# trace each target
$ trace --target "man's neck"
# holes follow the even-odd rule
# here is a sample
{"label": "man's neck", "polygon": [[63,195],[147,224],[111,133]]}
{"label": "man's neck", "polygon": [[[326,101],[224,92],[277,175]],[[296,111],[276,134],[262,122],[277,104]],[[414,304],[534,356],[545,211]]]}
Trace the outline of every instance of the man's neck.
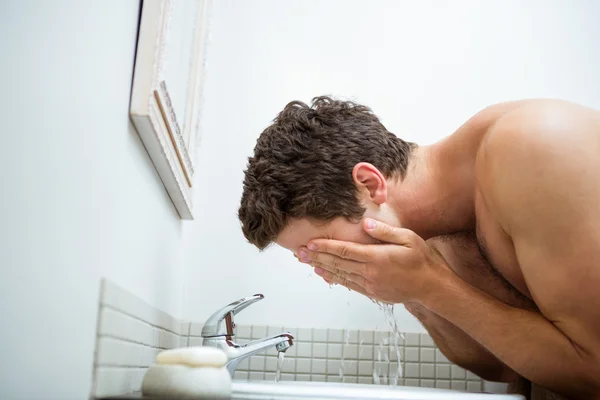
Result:
{"label": "man's neck", "polygon": [[437,236],[468,230],[474,227],[475,156],[477,146],[468,146],[453,135],[436,144],[416,148],[411,158],[408,171],[403,181],[391,186],[391,204],[400,218],[402,226],[412,230],[425,239]]}

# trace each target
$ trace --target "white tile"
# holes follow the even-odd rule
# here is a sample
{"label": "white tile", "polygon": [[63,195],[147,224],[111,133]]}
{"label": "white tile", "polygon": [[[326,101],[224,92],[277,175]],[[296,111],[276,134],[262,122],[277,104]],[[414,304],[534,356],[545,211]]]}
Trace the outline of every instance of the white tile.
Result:
{"label": "white tile", "polygon": [[359,351],[358,358],[361,360],[373,360],[374,358],[374,354],[373,352],[374,350],[372,345],[359,345],[359,348],[358,353]]}
{"label": "white tile", "polygon": [[480,381],[467,381],[467,391],[472,392],[478,393],[482,391],[482,382]]}
{"label": "white tile", "polygon": [[343,380],[344,383],[358,383],[358,377],[356,376],[343,376],[342,380]]}
{"label": "white tile", "polygon": [[154,328],[158,335],[158,347],[162,348],[169,349],[177,348],[179,344],[179,336],[169,331],[158,328]]}
{"label": "white tile", "polygon": [[312,354],[314,358],[327,358],[327,344],[325,343],[313,343],[312,350]]}
{"label": "white tile", "polygon": [[421,379],[420,381],[420,385],[421,387],[434,388],[435,386],[435,380],[431,379]]}
{"label": "white tile", "polygon": [[192,322],[190,323],[189,334],[191,336],[196,336],[200,337],[201,336],[204,324],[201,322]]}
{"label": "white tile", "polygon": [[237,325],[236,328],[236,339],[251,339],[252,337],[252,327],[249,325]]}
{"label": "white tile", "polygon": [[268,326],[267,329],[267,336],[271,336],[278,335],[284,332],[283,327],[281,326]]}
{"label": "white tile", "polygon": [[373,379],[372,377],[360,376],[358,378],[358,383],[361,384],[373,384]]}
{"label": "white tile", "polygon": [[103,305],[114,309],[139,319],[154,326],[166,329],[176,334],[180,334],[180,321],[165,312],[150,305],[139,297],[124,289],[110,281],[103,279],[101,286],[101,296],[100,301]]}
{"label": "white tile", "polygon": [[308,374],[296,374],[296,381],[309,381],[311,380],[311,376]]}
{"label": "white tile", "polygon": [[344,345],[343,348],[343,353],[344,359],[357,359],[358,357],[358,345],[352,344],[348,345]]}
{"label": "white tile", "polygon": [[295,375],[293,374],[285,373],[281,373],[281,381],[294,381],[295,379]]}
{"label": "white tile", "polygon": [[179,325],[180,327],[179,331],[179,335],[184,336],[189,336],[190,329],[191,325],[191,322],[189,321],[185,321],[181,320]]}
{"label": "white tile", "polygon": [[375,345],[374,348],[374,359],[377,361],[389,361],[389,348],[386,346],[381,346]]}
{"label": "white tile", "polygon": [[431,378],[431,379],[435,377],[435,373],[434,364],[421,363],[420,366],[420,377],[423,378]]}
{"label": "white tile", "polygon": [[242,360],[241,360],[237,367],[237,370],[246,370],[246,371],[250,369],[250,358],[246,358]]}
{"label": "white tile", "polygon": [[96,358],[96,364],[104,366],[117,366],[140,367],[147,367],[155,362],[155,358],[160,350],[147,346],[108,337],[100,337],[98,340],[98,350]]}
{"label": "white tile", "polygon": [[358,361],[354,360],[348,361],[349,360],[344,360],[342,364],[344,372],[344,374],[353,375],[358,375]]}
{"label": "white tile", "polygon": [[301,343],[297,343],[293,346],[297,347],[296,352],[296,356],[299,357],[312,357],[312,344],[310,343],[305,343],[299,342]]}
{"label": "white tile", "polygon": [[297,340],[305,342],[309,342],[313,340],[312,335],[312,329],[310,328],[299,328],[298,331],[298,335]]}
{"label": "white tile", "polygon": [[358,364],[358,375],[365,376],[372,376],[373,371],[374,363],[373,361],[359,361]]}
{"label": "white tile", "polygon": [[482,391],[487,392],[485,393],[505,394],[508,392],[508,388],[509,384],[508,383],[504,383],[487,381],[483,381],[483,387]]}
{"label": "white tile", "polygon": [[282,365],[281,371],[287,373],[295,373],[296,371],[296,359],[290,358],[284,358]]}
{"label": "white tile", "polygon": [[268,356],[266,357],[265,358],[265,365],[264,370],[267,372],[275,372],[277,369],[278,358],[276,357]]}
{"label": "white tile", "polygon": [[420,351],[420,361],[423,362],[433,363],[435,360],[435,353],[433,348],[421,348]]}
{"label": "white tile", "polygon": [[473,373],[470,371],[466,371],[466,378],[469,380],[481,380],[481,378],[477,375]]}
{"label": "white tile", "polygon": [[265,369],[265,356],[259,355],[255,355],[251,357],[250,358],[250,371],[264,371]]}
{"label": "white tile", "polygon": [[450,379],[450,365],[442,364],[436,364],[436,378],[439,379]]}
{"label": "white tile", "polygon": [[405,377],[410,378],[419,378],[420,375],[419,364],[415,363],[406,363],[405,368]]}
{"label": "white tile", "polygon": [[312,361],[311,368],[311,372],[314,374],[325,374],[326,372],[326,360],[324,359],[313,359]]}
{"label": "white tile", "polygon": [[394,346],[390,347],[390,353],[389,355],[390,361],[404,361],[405,357],[404,356],[404,348],[400,347],[398,347]]}
{"label": "white tile", "polygon": [[265,378],[265,374],[264,372],[254,371],[250,371],[249,374],[249,380],[264,380]]}
{"label": "white tile", "polygon": [[190,325],[190,336],[202,336],[202,330],[204,327],[204,323],[202,322],[191,322]]}
{"label": "white tile", "polygon": [[342,356],[342,345],[337,343],[329,343],[327,346],[327,357],[331,359],[332,358],[340,359]]}
{"label": "white tile", "polygon": [[358,344],[359,342],[359,332],[356,330],[345,330],[344,335],[344,343],[351,344]]}
{"label": "white tile", "polygon": [[464,369],[456,365],[452,365],[451,368],[451,378],[454,379],[465,379],[466,377],[466,373]]}
{"label": "white tile", "polygon": [[327,373],[328,375],[339,374],[341,366],[341,364],[340,360],[327,360]]}
{"label": "white tile", "polygon": [[450,363],[450,362],[446,357],[439,349],[435,349],[435,359],[436,363]]}
{"label": "white tile", "polygon": [[327,375],[327,382],[331,382],[340,383],[342,382],[342,378],[337,375]]}
{"label": "white tile", "polygon": [[419,387],[420,384],[419,379],[405,379],[405,386],[414,387]]}
{"label": "white tile", "polygon": [[109,367],[98,367],[96,370],[96,379],[94,387],[94,397],[101,397],[116,396],[126,394],[140,390],[142,380],[146,370],[146,368],[131,368]]}
{"label": "white tile", "polygon": [[313,338],[313,342],[317,342],[326,343],[327,341],[327,336],[328,334],[327,329],[322,329],[314,328],[312,334]]}
{"label": "white tile", "polygon": [[401,347],[405,346],[405,334],[404,334],[400,332],[394,333],[396,332],[390,332],[390,345],[394,345],[401,346]]}
{"label": "white tile", "polygon": [[420,334],[420,346],[423,347],[435,347],[435,344],[433,340],[430,335],[421,333],[423,334]]}
{"label": "white tile", "polygon": [[151,325],[112,309],[102,308],[98,330],[99,336],[107,336],[140,343],[151,346],[156,347],[154,329]]}
{"label": "white tile", "polygon": [[389,362],[385,362],[377,361],[374,364],[374,369],[377,373],[379,375],[387,376],[389,373]]}
{"label": "white tile", "polygon": [[373,344],[374,342],[374,332],[372,331],[368,331],[360,330],[359,333],[359,344]]}
{"label": "white tile", "polygon": [[450,381],[448,380],[436,380],[436,388],[445,389],[449,389],[451,388]]}
{"label": "white tile", "polygon": [[188,345],[189,347],[202,346],[203,342],[203,338],[201,337],[191,336],[190,338],[189,336]]}
{"label": "white tile", "polygon": [[299,373],[304,373],[308,374],[311,373],[311,360],[309,359],[299,358],[297,359],[296,360],[296,372]]}
{"label": "white tile", "polygon": [[274,372],[265,372],[264,376],[264,380],[267,381],[276,381],[276,373]]}
{"label": "white tile", "polygon": [[317,375],[313,374],[312,376],[311,374],[311,381],[320,382],[326,382],[326,375]]}
{"label": "white tile", "polygon": [[405,348],[405,352],[404,359],[405,362],[418,362],[419,360],[419,349],[417,348]]}
{"label": "white tile", "polygon": [[245,371],[236,370],[233,378],[235,380],[247,380],[248,378],[248,373],[249,372]]}
{"label": "white tile", "polygon": [[390,362],[389,364],[389,368],[390,374],[392,374],[398,377],[402,377],[404,373],[402,366],[403,365],[396,362]]}
{"label": "white tile", "polygon": [[388,331],[377,331],[375,332],[374,333],[374,343],[377,347],[378,344],[389,345],[390,343],[390,332]]}
{"label": "white tile", "polygon": [[252,328],[252,339],[259,339],[263,338],[267,336],[267,327],[263,325],[253,325]]}
{"label": "white tile", "polygon": [[333,343],[343,343],[344,341],[344,337],[343,330],[339,329],[329,329],[328,332],[328,342]]}
{"label": "white tile", "polygon": [[420,335],[417,333],[406,333],[405,336],[405,345],[408,346],[419,346],[420,342]]}
{"label": "white tile", "polygon": [[451,383],[451,389],[456,390],[466,390],[466,381],[462,380],[452,380]]}
{"label": "white tile", "polygon": [[182,348],[187,347],[188,347],[188,337],[186,336],[180,336],[179,338],[179,342],[178,347]]}

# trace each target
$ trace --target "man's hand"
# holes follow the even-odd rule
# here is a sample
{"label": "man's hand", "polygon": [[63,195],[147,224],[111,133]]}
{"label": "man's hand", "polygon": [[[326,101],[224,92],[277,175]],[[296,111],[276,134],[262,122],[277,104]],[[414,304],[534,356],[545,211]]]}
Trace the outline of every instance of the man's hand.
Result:
{"label": "man's hand", "polygon": [[325,239],[316,239],[308,243],[307,248],[301,248],[298,253],[300,261],[315,266],[315,272],[329,282],[340,284],[374,299],[389,303],[403,303],[409,301],[419,303],[430,294],[445,274],[441,272],[451,272],[442,256],[434,250],[420,237],[410,230],[392,227],[386,224],[366,218],[363,222],[363,227],[368,234],[384,243],[369,245]]}

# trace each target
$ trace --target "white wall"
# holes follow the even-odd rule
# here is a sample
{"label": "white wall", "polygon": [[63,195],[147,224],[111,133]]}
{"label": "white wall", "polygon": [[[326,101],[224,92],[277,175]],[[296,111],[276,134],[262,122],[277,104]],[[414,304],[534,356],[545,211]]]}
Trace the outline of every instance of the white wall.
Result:
{"label": "white wall", "polygon": [[[215,2],[208,61],[200,161],[202,188],[197,197],[198,222],[190,227],[185,314],[192,319],[203,319],[223,303],[257,292],[265,293],[267,299],[241,313],[237,322],[297,326],[372,328],[382,324],[382,315],[372,303],[340,288],[331,290],[316,278],[308,278],[309,270],[277,247],[260,254],[244,240],[236,216],[247,157],[251,154],[258,135],[290,99],[309,100],[314,96],[326,93],[350,97],[371,106],[391,131],[408,140],[429,144],[450,133],[480,108],[495,102],[528,97],[560,97],[600,108],[600,26],[597,21],[600,3],[591,0],[453,1],[263,0],[259,1],[223,0]],[[403,310],[396,313],[402,330],[417,331],[422,328]]]}
{"label": "white wall", "polygon": [[128,111],[138,19],[139,0],[89,1],[13,1],[0,2],[0,74],[1,86],[0,105],[2,142],[0,146],[1,196],[0,252],[2,271],[0,282],[0,399],[28,398],[85,399],[90,391],[100,279],[105,277],[175,316],[180,316],[183,285],[183,224],[179,219],[128,117]]}

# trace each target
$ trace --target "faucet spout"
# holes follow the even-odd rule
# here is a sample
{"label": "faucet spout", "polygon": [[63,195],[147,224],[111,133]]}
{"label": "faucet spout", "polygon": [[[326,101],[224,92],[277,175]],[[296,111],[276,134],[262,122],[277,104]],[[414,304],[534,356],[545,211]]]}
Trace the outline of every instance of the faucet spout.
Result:
{"label": "faucet spout", "polygon": [[239,363],[243,360],[255,354],[265,350],[271,347],[275,347],[278,352],[284,352],[293,345],[294,337],[289,333],[283,333],[257,340],[241,345],[236,343],[228,337],[210,337],[204,339],[203,344],[205,346],[217,347],[224,351],[227,356],[228,361],[226,366],[232,377]]}

